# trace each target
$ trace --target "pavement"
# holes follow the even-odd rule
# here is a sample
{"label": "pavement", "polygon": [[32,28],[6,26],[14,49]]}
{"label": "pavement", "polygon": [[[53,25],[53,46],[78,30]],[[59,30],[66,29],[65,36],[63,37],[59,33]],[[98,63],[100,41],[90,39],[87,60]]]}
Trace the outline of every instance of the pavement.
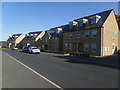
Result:
{"label": "pavement", "polygon": [[[53,88],[55,87],[52,83],[52,85],[48,82],[25,67],[11,58],[10,60],[10,57],[8,55],[12,56],[13,57],[20,62],[29,67],[33,70],[42,75],[57,85],[63,88],[118,88],[118,69],[110,67],[106,67],[101,65],[85,63],[76,62],[77,60],[77,58],[69,57],[68,59],[68,56],[57,56],[45,54],[32,54],[24,53],[19,51],[9,50],[3,50],[3,58],[2,56],[3,62],[3,87],[45,87],[49,87]],[[89,59],[87,58],[79,58],[80,61],[83,61]],[[5,53],[9,54],[7,55]],[[16,83],[17,81],[17,85]]]}

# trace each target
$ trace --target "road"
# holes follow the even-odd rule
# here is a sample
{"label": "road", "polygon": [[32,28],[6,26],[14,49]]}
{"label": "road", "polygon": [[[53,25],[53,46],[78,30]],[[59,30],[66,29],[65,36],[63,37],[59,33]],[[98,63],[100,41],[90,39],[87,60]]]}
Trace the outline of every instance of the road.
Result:
{"label": "road", "polygon": [[3,87],[6,88],[13,87],[11,88],[18,87],[25,88],[25,87],[29,88],[33,87],[34,88],[45,88],[43,87],[50,88],[58,88],[43,78],[39,76],[33,72],[16,61],[12,58],[10,56],[14,57],[17,60],[30,68],[46,78],[51,81],[55,84],[63,88],[118,88],[118,69],[100,66],[99,65],[95,65],[80,63],[75,63],[67,62],[68,60],[68,58],[64,58],[60,56],[56,56],[48,54],[32,54],[24,53],[19,51],[7,50],[3,50],[2,56],[3,64]]}

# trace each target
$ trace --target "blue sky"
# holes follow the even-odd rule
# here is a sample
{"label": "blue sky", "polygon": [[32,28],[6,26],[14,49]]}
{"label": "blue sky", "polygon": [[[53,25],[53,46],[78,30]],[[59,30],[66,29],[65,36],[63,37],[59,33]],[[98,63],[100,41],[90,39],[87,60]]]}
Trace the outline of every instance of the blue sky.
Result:
{"label": "blue sky", "polygon": [[3,2],[2,5],[2,40],[7,40],[9,36],[13,35],[11,34],[21,33],[25,34],[32,31],[37,31],[44,30],[42,31],[48,30],[51,28],[62,25],[67,24],[71,21],[75,19],[77,19],[86,16],[96,13],[111,9],[114,9],[115,13],[118,14],[118,7],[117,2]]}

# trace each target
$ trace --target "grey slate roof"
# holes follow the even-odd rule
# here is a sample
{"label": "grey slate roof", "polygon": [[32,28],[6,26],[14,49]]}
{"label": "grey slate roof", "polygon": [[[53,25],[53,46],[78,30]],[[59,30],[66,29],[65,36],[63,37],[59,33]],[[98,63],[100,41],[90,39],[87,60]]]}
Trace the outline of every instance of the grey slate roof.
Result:
{"label": "grey slate roof", "polygon": [[26,35],[24,39],[30,39],[30,38],[34,39],[43,31],[37,31],[35,32],[30,32],[27,34],[36,34],[34,33],[39,34],[35,37],[28,37]]}
{"label": "grey slate roof", "polygon": [[[8,40],[16,40],[18,38],[14,37],[9,37]],[[23,33],[19,34],[14,34],[11,36],[18,36],[18,37]]]}
{"label": "grey slate roof", "polygon": [[[82,18],[88,19],[88,24],[90,20],[90,17],[97,15],[101,16],[101,18],[96,24],[92,24],[84,25],[83,27],[79,28],[79,30],[91,28],[103,27],[102,26],[111,12],[113,9],[108,10],[103,12],[98,13],[88,16],[83,17],[78,19],[72,20],[77,22],[82,19],[84,19]],[[74,31],[72,30],[77,30],[76,27],[73,27],[71,30],[69,24],[68,24],[64,27],[63,32]]]}

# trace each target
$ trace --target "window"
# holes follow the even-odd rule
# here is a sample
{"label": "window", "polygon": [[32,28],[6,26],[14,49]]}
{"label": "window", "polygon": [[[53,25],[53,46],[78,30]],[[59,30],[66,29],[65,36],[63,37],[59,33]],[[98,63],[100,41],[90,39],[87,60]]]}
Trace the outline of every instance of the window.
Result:
{"label": "window", "polygon": [[56,46],[52,46],[52,49],[55,50],[56,50]]}
{"label": "window", "polygon": [[80,33],[78,33],[80,32],[76,33],[76,38],[80,38]]}
{"label": "window", "polygon": [[112,46],[112,49],[114,49],[114,43]]}
{"label": "window", "polygon": [[95,17],[94,17],[90,19],[90,23],[93,24],[97,23],[96,22],[96,21]]}
{"label": "window", "polygon": [[84,33],[84,37],[87,38],[89,37],[89,31],[85,31]]}
{"label": "window", "polygon": [[105,46],[105,51],[107,51],[107,48]]}
{"label": "window", "polygon": [[117,37],[117,33],[115,31],[115,39]]}
{"label": "window", "polygon": [[42,48],[44,48],[44,45],[42,45]]}
{"label": "window", "polygon": [[101,16],[97,15],[90,17],[90,24],[95,24],[100,20]]}
{"label": "window", "polygon": [[54,36],[52,39],[53,43],[54,41]]}
{"label": "window", "polygon": [[92,52],[96,52],[96,45],[97,47],[96,43],[92,43],[91,46],[91,50]]}
{"label": "window", "polygon": [[71,50],[71,43],[69,43],[69,50]]}
{"label": "window", "polygon": [[30,34],[30,36],[33,36],[33,34]]}
{"label": "window", "polygon": [[46,43],[47,42],[47,38],[45,38]]}
{"label": "window", "polygon": [[72,34],[69,34],[69,38],[72,38]]}
{"label": "window", "polygon": [[65,34],[65,38],[68,38],[68,34]]}
{"label": "window", "polygon": [[55,37],[55,43],[57,41],[57,37]]}
{"label": "window", "polygon": [[39,34],[37,34],[35,32],[34,37],[35,37]]}
{"label": "window", "polygon": [[97,33],[97,30],[92,30],[91,38],[92,36],[93,38],[96,37]]}
{"label": "window", "polygon": [[67,49],[67,42],[65,45],[65,49]]}
{"label": "window", "polygon": [[113,39],[113,34],[114,34],[112,31],[112,37]]}
{"label": "window", "polygon": [[89,51],[89,43],[84,43],[84,51]]}
{"label": "window", "polygon": [[83,26],[83,21],[82,20],[78,22],[78,26],[81,27]]}
{"label": "window", "polygon": [[108,46],[108,50],[109,52],[109,48]]}

